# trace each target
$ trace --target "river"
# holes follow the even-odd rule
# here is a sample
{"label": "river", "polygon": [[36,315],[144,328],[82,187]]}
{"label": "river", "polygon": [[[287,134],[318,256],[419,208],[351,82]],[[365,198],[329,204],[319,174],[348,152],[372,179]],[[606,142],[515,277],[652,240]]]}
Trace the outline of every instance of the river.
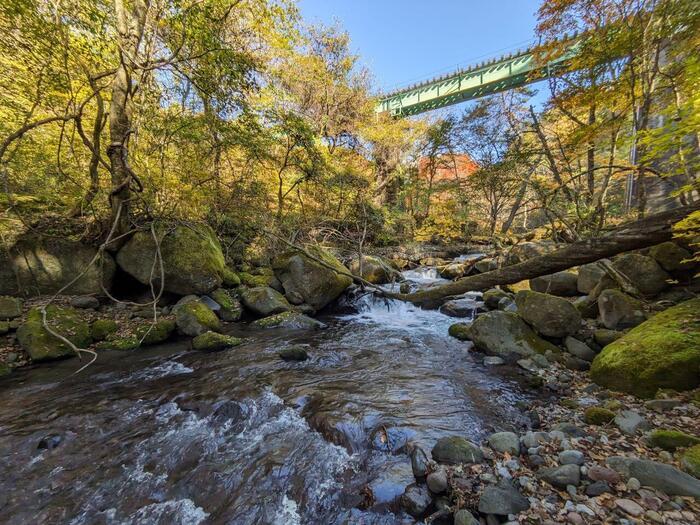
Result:
{"label": "river", "polygon": [[[522,422],[515,402],[526,397],[515,372],[485,368],[469,351],[469,344],[449,337],[446,330],[455,319],[434,311],[425,311],[405,303],[380,300],[366,294],[346,301],[352,312],[328,314],[321,318],[329,328],[315,332],[249,330],[244,323],[232,325],[229,332],[249,338],[246,345],[216,353],[196,353],[183,341],[128,353],[108,352],[79,376],[70,375],[79,366],[76,359],[20,370],[0,384],[0,522],[16,524],[58,523],[77,524],[187,524],[212,523],[249,524],[388,524],[412,522],[395,503],[406,484],[413,482],[406,445],[413,442],[429,450],[438,438],[457,433],[478,441],[494,430],[514,429]],[[279,349],[298,344],[308,345],[309,360],[299,363],[283,362],[278,356]],[[428,286],[439,281],[436,271],[428,268],[404,273],[417,286]]]}

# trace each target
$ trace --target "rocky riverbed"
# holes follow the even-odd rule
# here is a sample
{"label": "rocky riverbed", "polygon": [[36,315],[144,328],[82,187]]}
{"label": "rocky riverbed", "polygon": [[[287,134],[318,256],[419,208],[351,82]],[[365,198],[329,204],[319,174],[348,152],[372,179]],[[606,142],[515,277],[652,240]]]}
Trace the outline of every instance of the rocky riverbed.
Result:
{"label": "rocky riverbed", "polygon": [[[3,466],[23,488],[2,499],[20,523],[71,520],[79,524],[100,521],[280,523],[505,523],[697,523],[700,477],[700,340],[698,286],[687,250],[672,243],[514,285],[447,298],[438,310],[423,310],[352,285],[348,270],[385,289],[407,293],[536,256],[553,247],[528,243],[489,257],[477,250],[446,260],[449,251],[425,253],[397,252],[393,260],[374,255],[342,262],[329,251],[288,252],[263,265],[228,268],[210,230],[186,230],[163,244],[165,284],[159,294],[142,269],[153,265],[151,239],[145,234],[124,246],[108,275],[117,303],[99,294],[101,274],[89,275],[76,295],[58,295],[46,309],[47,293],[66,284],[47,269],[31,297],[0,296],[0,371],[6,375],[0,422],[5,431]],[[87,464],[83,447],[100,447],[102,429],[110,421],[113,439],[133,448]],[[69,374],[85,364],[72,358],[77,347],[97,354],[98,361],[77,378]],[[94,468],[113,470],[124,464],[124,474],[105,479]],[[37,510],[21,494],[41,493]],[[124,484],[123,500],[115,500],[113,483]],[[182,258],[183,243],[198,253],[194,259]],[[79,407],[97,399],[97,409],[84,414]],[[115,424],[118,413],[133,410],[133,417]],[[180,451],[162,464],[164,448]],[[224,487],[235,487],[229,498],[217,498]],[[97,493],[99,509],[83,503]],[[276,439],[288,433],[297,437],[294,443]],[[63,245],[53,259],[69,257]],[[69,464],[74,473],[55,477]]]}

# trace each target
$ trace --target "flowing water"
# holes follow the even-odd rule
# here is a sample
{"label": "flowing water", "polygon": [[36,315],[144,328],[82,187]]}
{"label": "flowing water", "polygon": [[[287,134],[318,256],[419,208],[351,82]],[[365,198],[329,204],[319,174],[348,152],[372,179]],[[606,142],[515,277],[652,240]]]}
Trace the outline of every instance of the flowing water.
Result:
{"label": "flowing water", "polygon": [[[78,366],[74,359],[18,372],[0,384],[0,522],[18,524],[58,523],[79,524],[151,523],[166,524],[228,523],[235,524],[388,524],[410,522],[395,502],[412,476],[406,449],[415,443],[429,450],[438,438],[456,433],[478,440],[495,429],[508,429],[520,425],[515,402],[524,397],[516,378],[484,368],[469,353],[469,344],[448,337],[447,328],[455,320],[436,311],[424,311],[409,304],[360,295],[350,300],[355,312],[324,316],[328,329],[317,332],[253,331],[240,324],[231,332],[250,338],[246,345],[218,353],[195,353],[185,341],[128,353],[106,353],[80,376],[69,376]],[[308,345],[309,361],[286,363],[276,355],[281,348],[299,344]],[[435,271],[423,269],[404,274],[417,286],[434,285],[440,278]]]}

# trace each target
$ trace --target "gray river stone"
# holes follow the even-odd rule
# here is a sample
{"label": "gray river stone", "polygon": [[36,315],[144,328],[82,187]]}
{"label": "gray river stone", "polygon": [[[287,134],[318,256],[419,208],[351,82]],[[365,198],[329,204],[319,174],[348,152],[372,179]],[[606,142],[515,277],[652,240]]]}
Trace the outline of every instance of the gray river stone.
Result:
{"label": "gray river stone", "polygon": [[689,496],[700,498],[700,480],[669,465],[648,460],[618,456],[614,456],[607,459],[607,465],[627,478],[636,478],[642,485],[652,487],[672,496]]}
{"label": "gray river stone", "polygon": [[486,514],[504,515],[515,514],[527,510],[530,505],[528,499],[521,494],[518,490],[507,481],[501,480],[496,486],[490,485],[485,488],[480,497],[478,507],[479,512]]}

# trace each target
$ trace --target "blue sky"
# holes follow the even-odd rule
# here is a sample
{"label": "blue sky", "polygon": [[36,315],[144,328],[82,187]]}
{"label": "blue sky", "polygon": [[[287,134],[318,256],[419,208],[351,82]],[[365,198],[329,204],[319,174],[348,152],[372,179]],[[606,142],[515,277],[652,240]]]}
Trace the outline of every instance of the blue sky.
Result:
{"label": "blue sky", "polygon": [[376,87],[384,91],[401,86],[527,46],[533,40],[536,21],[536,11],[542,0],[450,0],[444,1],[388,0],[298,0],[302,14],[307,21],[331,24],[336,20],[350,33],[353,49],[373,74]]}

